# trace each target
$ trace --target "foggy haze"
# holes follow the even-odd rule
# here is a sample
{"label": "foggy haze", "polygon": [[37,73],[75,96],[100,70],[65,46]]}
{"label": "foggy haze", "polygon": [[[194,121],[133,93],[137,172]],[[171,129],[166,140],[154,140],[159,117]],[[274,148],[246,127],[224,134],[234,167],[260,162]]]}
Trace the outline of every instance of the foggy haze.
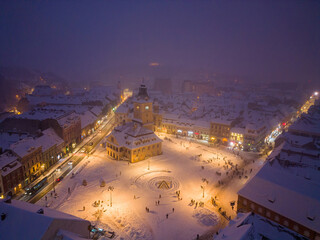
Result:
{"label": "foggy haze", "polygon": [[12,1],[1,1],[0,6],[0,66],[18,66],[54,72],[71,81],[111,81],[118,80],[126,74],[134,78],[145,77],[150,73],[149,63],[155,62],[165,69],[163,75],[174,78],[178,73],[181,79],[190,79],[190,72],[199,78],[198,73],[216,73],[241,76],[255,81],[318,82],[320,75],[320,3],[316,1],[145,1],[54,1],[48,2]]}

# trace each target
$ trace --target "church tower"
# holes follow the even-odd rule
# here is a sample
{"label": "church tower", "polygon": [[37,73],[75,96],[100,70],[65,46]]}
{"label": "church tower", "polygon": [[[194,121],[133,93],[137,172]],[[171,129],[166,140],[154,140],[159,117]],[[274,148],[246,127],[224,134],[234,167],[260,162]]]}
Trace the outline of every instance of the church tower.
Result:
{"label": "church tower", "polygon": [[134,117],[133,121],[139,122],[140,123],[145,127],[151,130],[153,130],[153,115],[152,102],[150,99],[149,95],[148,95],[146,86],[143,84],[140,85],[138,94],[134,100],[133,102],[134,108]]}

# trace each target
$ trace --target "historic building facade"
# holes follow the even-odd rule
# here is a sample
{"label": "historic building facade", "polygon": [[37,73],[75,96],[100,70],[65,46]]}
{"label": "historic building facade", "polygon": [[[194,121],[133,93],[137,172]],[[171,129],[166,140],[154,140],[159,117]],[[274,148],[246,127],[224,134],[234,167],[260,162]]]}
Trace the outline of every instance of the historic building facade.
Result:
{"label": "historic building facade", "polygon": [[162,153],[162,142],[153,131],[154,127],[154,117],[153,113],[152,102],[148,95],[146,85],[141,85],[138,94],[133,101],[133,117],[131,122],[123,122],[123,124],[119,124],[106,138],[106,146],[108,155],[112,158],[118,160],[126,160],[132,162],[137,162]]}

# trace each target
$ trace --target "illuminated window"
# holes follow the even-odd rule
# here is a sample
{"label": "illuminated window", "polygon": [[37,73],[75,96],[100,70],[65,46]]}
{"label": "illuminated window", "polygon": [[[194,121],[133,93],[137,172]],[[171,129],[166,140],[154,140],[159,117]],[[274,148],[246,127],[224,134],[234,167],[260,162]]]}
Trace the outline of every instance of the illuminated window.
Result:
{"label": "illuminated window", "polygon": [[149,108],[149,106],[145,106],[145,109],[148,110]]}
{"label": "illuminated window", "polygon": [[139,109],[139,106],[135,107],[138,109]]}
{"label": "illuminated window", "polygon": [[289,226],[289,222],[286,220],[284,220],[283,225],[287,227]]}

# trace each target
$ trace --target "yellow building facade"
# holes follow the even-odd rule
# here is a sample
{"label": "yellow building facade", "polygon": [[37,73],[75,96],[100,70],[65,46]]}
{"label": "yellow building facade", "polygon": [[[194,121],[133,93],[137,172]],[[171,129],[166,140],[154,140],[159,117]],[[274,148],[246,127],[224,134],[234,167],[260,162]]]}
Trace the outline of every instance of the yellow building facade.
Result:
{"label": "yellow building facade", "polygon": [[134,163],[148,158],[154,156],[162,154],[162,140],[153,132],[154,126],[154,118],[152,106],[152,102],[148,95],[146,85],[141,85],[138,94],[133,101],[133,117],[132,121],[123,124],[115,128],[106,138],[106,147],[108,156],[117,160],[126,160]]}

